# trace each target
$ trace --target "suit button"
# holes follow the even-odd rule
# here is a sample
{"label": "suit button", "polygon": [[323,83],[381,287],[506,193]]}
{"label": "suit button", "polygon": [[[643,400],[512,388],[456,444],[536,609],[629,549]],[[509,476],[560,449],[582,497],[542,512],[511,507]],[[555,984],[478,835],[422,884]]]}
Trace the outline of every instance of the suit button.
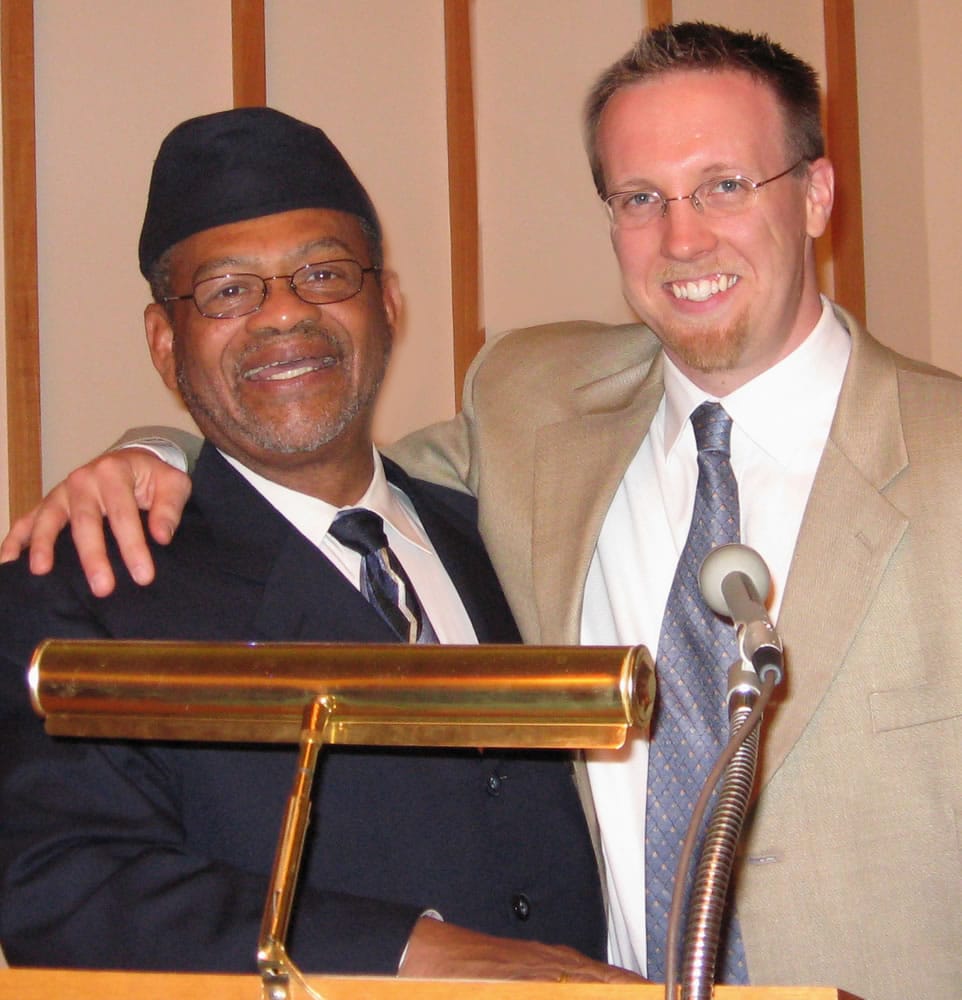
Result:
{"label": "suit button", "polygon": [[500,796],[502,788],[502,778],[494,772],[488,776],[485,785],[486,790],[491,797],[496,797]]}
{"label": "suit button", "polygon": [[513,896],[511,901],[512,909],[516,917],[522,922],[527,921],[530,915],[531,907],[530,901],[524,893],[518,893]]}

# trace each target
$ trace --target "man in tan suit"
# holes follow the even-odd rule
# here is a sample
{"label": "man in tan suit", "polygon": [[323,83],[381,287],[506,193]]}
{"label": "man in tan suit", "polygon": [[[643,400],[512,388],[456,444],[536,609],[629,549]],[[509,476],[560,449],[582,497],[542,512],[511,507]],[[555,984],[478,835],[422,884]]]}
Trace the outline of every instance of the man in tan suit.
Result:
{"label": "man in tan suit", "polygon": [[[470,373],[458,419],[407,440],[392,453],[412,472],[471,490],[478,498],[481,529],[524,638],[534,643],[641,642],[657,648],[661,615],[692,512],[696,451],[688,415],[705,400],[720,400],[733,422],[730,454],[741,500],[741,538],[764,554],[774,578],[771,606],[787,651],[787,680],[766,723],[760,776],[736,874],[735,901],[752,983],[832,983],[870,1000],[958,997],[962,980],[962,676],[957,575],[962,559],[957,527],[962,521],[962,381],[888,351],[818,293],[813,245],[827,224],[834,196],[833,168],[823,156],[816,83],[809,67],[766,40],[704,25],[683,25],[650,33],[602,77],[589,99],[587,136],[596,184],[611,213],[612,239],[628,299],[645,325],[612,328],[578,322],[515,332],[486,346]],[[610,892],[609,938],[612,960],[645,972],[644,845],[647,742],[640,740],[618,757],[588,761]],[[101,461],[93,498],[62,490],[44,517],[61,524],[64,509],[99,517],[125,475],[117,457]],[[153,523],[162,535],[171,513],[167,505]],[[44,567],[49,538],[36,553]],[[143,562],[135,543],[128,563]],[[95,544],[88,568],[99,569]]]}

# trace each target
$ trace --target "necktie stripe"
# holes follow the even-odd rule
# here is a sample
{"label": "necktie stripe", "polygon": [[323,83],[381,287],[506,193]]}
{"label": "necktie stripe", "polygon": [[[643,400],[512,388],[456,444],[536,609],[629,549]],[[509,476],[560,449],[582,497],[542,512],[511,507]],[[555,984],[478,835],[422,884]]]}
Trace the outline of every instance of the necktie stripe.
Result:
{"label": "necktie stripe", "polygon": [[339,512],[328,531],[333,537],[362,556],[360,587],[361,593],[401,640],[407,642],[436,642],[436,636],[424,613],[416,592],[405,570],[389,546],[382,518],[372,511],[360,507]]}

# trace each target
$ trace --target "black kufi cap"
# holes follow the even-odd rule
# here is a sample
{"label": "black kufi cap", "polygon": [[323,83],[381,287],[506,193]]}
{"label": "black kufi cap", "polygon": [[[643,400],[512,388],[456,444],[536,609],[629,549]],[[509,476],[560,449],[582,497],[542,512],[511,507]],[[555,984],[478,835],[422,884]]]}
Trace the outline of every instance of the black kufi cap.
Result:
{"label": "black kufi cap", "polygon": [[175,127],[162,143],[153,168],[146,211],[139,246],[140,269],[146,278],[159,257],[174,244],[196,233],[224,224],[302,208],[325,208],[347,212],[366,220],[380,237],[380,225],[371,199],[339,151],[320,129],[270,108],[257,107],[230,110],[190,119]]}

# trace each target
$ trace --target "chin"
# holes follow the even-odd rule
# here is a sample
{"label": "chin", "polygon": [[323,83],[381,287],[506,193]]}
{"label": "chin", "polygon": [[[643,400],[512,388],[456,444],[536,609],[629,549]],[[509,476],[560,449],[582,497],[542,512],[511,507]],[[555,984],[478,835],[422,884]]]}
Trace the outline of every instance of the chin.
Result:
{"label": "chin", "polygon": [[743,357],[748,334],[747,326],[743,321],[724,328],[707,328],[700,330],[666,328],[665,334],[660,337],[664,346],[683,366],[705,373],[729,371],[737,367]]}

